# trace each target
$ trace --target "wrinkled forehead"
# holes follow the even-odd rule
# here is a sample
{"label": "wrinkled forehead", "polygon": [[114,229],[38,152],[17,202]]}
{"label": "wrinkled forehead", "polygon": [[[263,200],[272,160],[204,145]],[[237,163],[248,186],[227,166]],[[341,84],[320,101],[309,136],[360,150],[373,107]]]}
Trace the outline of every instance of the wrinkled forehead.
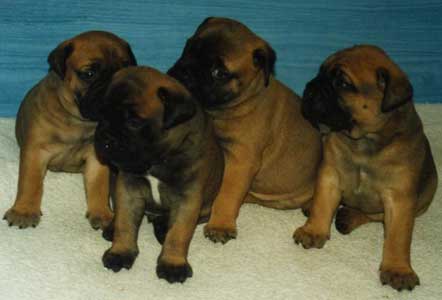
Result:
{"label": "wrinkled forehead", "polygon": [[128,105],[132,107],[135,113],[140,117],[147,119],[157,117],[162,114],[164,106],[163,102],[160,98],[159,93],[159,89],[166,89],[170,95],[186,97],[190,97],[190,94],[185,87],[173,78],[154,69],[146,67],[129,67],[117,72],[114,77],[112,85],[116,87],[121,86],[124,90],[125,96],[123,101]]}
{"label": "wrinkled forehead", "polygon": [[105,36],[98,35],[94,36],[85,36],[77,37],[69,41],[73,48],[73,50],[69,58],[70,63],[76,66],[81,66],[90,64],[92,62],[103,62],[112,63],[112,60],[117,60],[123,62],[130,60],[129,49],[127,43],[117,38],[112,38],[112,36]]}
{"label": "wrinkled forehead", "polygon": [[340,66],[345,68],[349,70],[354,70],[354,72],[358,72],[373,71],[380,67],[394,68],[394,64],[386,54],[386,53],[379,48],[372,46],[356,46],[354,47],[345,49],[337,52],[327,58],[322,67],[326,70],[330,70]]}
{"label": "wrinkled forehead", "polygon": [[157,93],[158,89],[163,88],[167,89],[171,94],[177,95],[181,95],[185,97],[190,97],[190,92],[178,81],[172,77],[153,68],[147,67],[140,68],[139,74],[143,79],[145,85],[149,91]]}
{"label": "wrinkled forehead", "polygon": [[234,50],[235,46],[235,43],[232,43],[225,35],[218,32],[210,32],[212,33],[199,36],[193,37],[189,40],[189,43],[187,49],[189,53],[198,58],[209,58],[224,57]]}
{"label": "wrinkled forehead", "polygon": [[222,28],[218,28],[218,30],[214,30],[210,28],[211,30],[202,31],[199,35],[192,37],[187,50],[190,52],[193,57],[213,62],[219,58],[228,68],[229,65],[236,66],[245,58],[251,58],[251,54],[254,49],[258,48],[260,44],[260,40],[249,34],[234,30],[226,30]]}
{"label": "wrinkled forehead", "polygon": [[366,48],[350,48],[338,52],[328,57],[321,67],[320,72],[324,72],[331,75],[336,74],[336,70],[338,70],[346,75],[355,83],[364,83],[375,82],[377,77],[377,70],[382,67],[390,69],[394,68],[393,64],[385,54],[376,49]]}

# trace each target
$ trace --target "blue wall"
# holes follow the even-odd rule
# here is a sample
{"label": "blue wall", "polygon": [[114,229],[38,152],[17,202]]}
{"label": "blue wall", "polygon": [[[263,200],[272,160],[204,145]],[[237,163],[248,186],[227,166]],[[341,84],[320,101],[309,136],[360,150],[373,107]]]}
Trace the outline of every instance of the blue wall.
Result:
{"label": "blue wall", "polygon": [[14,116],[25,92],[47,72],[46,56],[60,42],[80,32],[93,29],[113,31],[129,41],[140,64],[147,64],[164,71],[172,64],[179,55],[186,39],[206,16],[226,16],[240,20],[268,41],[276,50],[278,57],[276,70],[278,77],[300,94],[305,84],[315,73],[322,60],[330,53],[357,43],[373,43],[383,47],[402,67],[409,75],[415,88],[415,102],[441,102],[442,77],[439,73],[442,66],[442,0],[343,0],[339,1],[325,0],[318,1],[276,0],[271,1],[247,0],[196,0],[180,1],[176,0],[148,1],[134,0],[108,1],[85,0],[81,1],[48,0],[44,1],[28,0],[0,0],[0,116]]}

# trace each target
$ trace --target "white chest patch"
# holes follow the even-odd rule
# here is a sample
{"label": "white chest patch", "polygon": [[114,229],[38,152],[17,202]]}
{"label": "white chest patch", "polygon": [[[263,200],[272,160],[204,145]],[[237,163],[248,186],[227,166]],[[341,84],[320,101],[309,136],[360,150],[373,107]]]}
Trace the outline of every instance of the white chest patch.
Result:
{"label": "white chest patch", "polygon": [[159,190],[159,184],[161,183],[157,178],[147,174],[146,179],[150,182],[153,199],[158,205],[161,205],[161,200]]}

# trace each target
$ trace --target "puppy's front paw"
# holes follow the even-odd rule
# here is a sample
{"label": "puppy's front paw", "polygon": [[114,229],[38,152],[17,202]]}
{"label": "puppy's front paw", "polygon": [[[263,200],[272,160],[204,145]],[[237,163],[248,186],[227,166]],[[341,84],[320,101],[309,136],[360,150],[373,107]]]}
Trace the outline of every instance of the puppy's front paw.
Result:
{"label": "puppy's front paw", "polygon": [[220,227],[208,224],[204,227],[204,233],[205,237],[216,243],[220,242],[223,244],[227,243],[228,241],[232,239],[236,239],[237,235],[237,231],[235,227],[236,226],[230,227]]}
{"label": "puppy's front paw", "polygon": [[111,271],[117,272],[121,270],[123,268],[130,269],[132,266],[139,252],[135,251],[129,251],[120,253],[116,253],[112,252],[112,248],[107,250],[104,254],[102,258],[103,265],[107,268],[113,270]]}
{"label": "puppy's front paw", "polygon": [[3,219],[7,221],[10,227],[11,226],[17,226],[21,229],[23,229],[29,227],[34,227],[34,228],[39,224],[41,215],[42,215],[41,211],[23,210],[12,207],[12,208],[8,210],[5,214]]}
{"label": "puppy's front paw", "polygon": [[416,273],[412,270],[407,270],[409,271],[390,269],[381,270],[380,277],[381,283],[384,285],[388,284],[396,290],[401,291],[405,289],[412,291],[416,285],[420,285],[419,279]]}
{"label": "puppy's front paw", "polygon": [[310,230],[305,226],[301,227],[300,227],[293,233],[293,238],[296,244],[302,244],[302,245],[305,249],[314,248],[322,248],[327,240],[329,239],[329,235],[325,234],[316,233]]}
{"label": "puppy's front paw", "polygon": [[177,265],[171,264],[164,262],[159,262],[156,268],[156,271],[157,275],[160,279],[164,279],[168,281],[170,283],[174,283],[178,282],[182,283],[188,278],[193,276],[193,272],[191,266],[187,263],[181,265]]}
{"label": "puppy's front paw", "polygon": [[109,209],[105,209],[101,210],[90,210],[86,213],[86,217],[91,225],[92,228],[96,230],[101,229],[103,230],[109,227],[113,219],[113,214],[111,210]]}

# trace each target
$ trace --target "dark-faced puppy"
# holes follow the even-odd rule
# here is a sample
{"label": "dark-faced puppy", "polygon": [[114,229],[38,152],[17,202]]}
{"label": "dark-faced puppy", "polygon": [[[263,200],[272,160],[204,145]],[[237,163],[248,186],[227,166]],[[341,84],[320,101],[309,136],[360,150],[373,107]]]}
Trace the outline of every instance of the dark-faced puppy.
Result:
{"label": "dark-faced puppy", "polygon": [[430,147],[423,130],[421,121],[415,110],[412,100],[412,87],[406,75],[387,55],[384,51],[376,47],[363,45],[342,50],[329,57],[321,67],[318,76],[306,85],[303,101],[303,113],[312,123],[328,130],[324,137],[324,157],[320,170],[309,218],[304,226],[297,229],[294,234],[295,243],[300,243],[306,248],[316,247],[321,248],[330,235],[330,226],[335,212],[339,205],[344,205],[336,213],[336,229],[346,235],[357,227],[368,222],[383,222],[385,239],[380,274],[381,283],[390,285],[397,290],[414,288],[420,281],[411,266],[410,257],[410,249],[414,219],[427,210],[433,198],[437,185],[437,175]]}
{"label": "dark-faced puppy", "polygon": [[111,109],[105,112],[105,117],[99,124],[96,133],[96,148],[101,160],[119,168],[114,198],[115,204],[115,215],[112,247],[103,255],[103,262],[106,267],[116,271],[131,267],[138,253],[137,239],[138,231],[143,215],[147,212],[154,224],[156,237],[163,245],[156,270],[158,277],[163,278],[170,282],[182,282],[192,275],[192,269],[186,259],[191,239],[198,221],[209,215],[211,204],[217,193],[222,180],[223,164],[223,154],[216,141],[210,120],[185,88],[174,79],[151,68],[145,67],[130,67],[116,73],[104,101]]}
{"label": "dark-faced puppy", "polygon": [[87,216],[93,228],[104,228],[110,224],[113,215],[109,207],[109,170],[97,160],[94,149],[93,140],[100,103],[96,100],[101,99],[113,73],[122,67],[136,65],[136,61],[128,43],[110,32],[90,31],[81,34],[62,43],[49,54],[48,61],[50,68],[49,73],[35,86],[27,94],[20,107],[16,121],[16,136],[20,149],[19,179],[17,196],[13,207],[7,211],[4,217],[9,224],[24,228],[38,225],[41,214],[40,208],[43,190],[43,182],[46,171],[83,172],[88,204]]}
{"label": "dark-faced puppy", "polygon": [[274,78],[273,73],[276,55],[271,46],[240,22],[224,18],[208,18],[198,28],[192,37],[188,40],[180,58],[168,73],[181,81],[196,97],[213,120],[217,137],[224,151],[225,161],[225,169],[222,187],[213,205],[211,217],[205,229],[205,235],[213,241],[226,242],[237,235],[236,222],[241,204],[245,201],[281,209],[305,207],[312,197],[317,169],[321,155],[321,146],[319,133],[301,116],[299,97],[283,84]]}

